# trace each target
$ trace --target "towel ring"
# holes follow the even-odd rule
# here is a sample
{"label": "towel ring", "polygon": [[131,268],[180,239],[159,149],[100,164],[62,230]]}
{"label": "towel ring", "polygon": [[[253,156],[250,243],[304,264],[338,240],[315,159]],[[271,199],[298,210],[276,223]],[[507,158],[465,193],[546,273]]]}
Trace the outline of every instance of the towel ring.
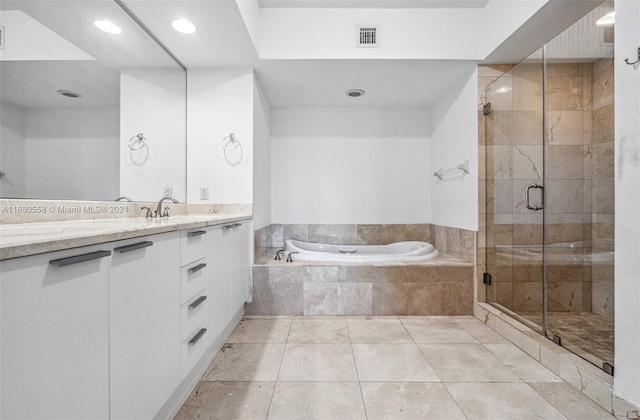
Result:
{"label": "towel ring", "polygon": [[139,133],[131,138],[129,141],[128,147],[133,151],[138,151],[140,150],[147,145],[146,143],[146,139],[142,133]]}
{"label": "towel ring", "polygon": [[234,136],[234,133],[230,133],[230,135],[222,139],[222,148],[227,151],[232,151],[236,149],[240,144],[238,139]]}

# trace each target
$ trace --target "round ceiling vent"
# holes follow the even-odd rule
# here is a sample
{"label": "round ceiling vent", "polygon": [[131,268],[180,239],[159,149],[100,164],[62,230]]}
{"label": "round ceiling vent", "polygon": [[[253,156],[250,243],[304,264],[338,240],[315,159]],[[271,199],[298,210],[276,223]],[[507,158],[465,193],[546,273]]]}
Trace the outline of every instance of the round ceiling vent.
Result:
{"label": "round ceiling vent", "polygon": [[360,89],[351,89],[346,92],[346,95],[354,98],[359,97],[365,94],[365,91]]}
{"label": "round ceiling vent", "polygon": [[66,97],[73,98],[80,98],[82,95],[78,93],[72,91],[64,90],[58,90],[57,93]]}

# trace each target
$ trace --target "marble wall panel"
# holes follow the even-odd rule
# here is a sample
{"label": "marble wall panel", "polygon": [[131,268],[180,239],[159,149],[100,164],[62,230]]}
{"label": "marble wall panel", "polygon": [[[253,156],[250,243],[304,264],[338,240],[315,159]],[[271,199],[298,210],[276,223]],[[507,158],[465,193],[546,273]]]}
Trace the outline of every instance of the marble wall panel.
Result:
{"label": "marble wall panel", "polygon": [[488,146],[485,148],[486,162],[486,173],[490,175],[490,179],[511,179],[513,176],[513,146]]}
{"label": "marble wall panel", "polygon": [[406,283],[373,283],[372,292],[372,315],[403,315],[407,313],[408,288]]}
{"label": "marble wall panel", "polygon": [[562,281],[549,281],[547,287],[547,298],[548,310],[551,312],[578,312],[582,311],[582,282]]}
{"label": "marble wall panel", "polygon": [[614,178],[614,144],[612,141],[603,143],[595,144],[591,147],[592,152],[591,155],[592,157],[591,174],[593,178]]}
{"label": "marble wall panel", "polygon": [[[550,145],[579,145],[584,143],[584,111],[565,111],[549,111],[547,114],[547,140]],[[540,136],[534,144],[542,145],[542,136]],[[542,118],[541,113],[539,118]]]}
{"label": "marble wall panel", "polygon": [[303,282],[304,315],[338,315],[339,311],[339,284],[335,282],[316,283],[310,282]]}
{"label": "marble wall panel", "polygon": [[581,111],[583,108],[583,81],[581,76],[570,76],[566,77],[547,77],[546,94],[547,92],[546,102],[548,111],[562,111],[566,110]]}
{"label": "marble wall panel", "polygon": [[597,60],[593,65],[593,79],[592,84],[593,106],[594,109],[603,107],[603,106],[614,103],[614,82],[613,59],[609,58]]}
{"label": "marble wall panel", "polygon": [[548,147],[547,172],[547,179],[583,179],[584,166],[583,145],[580,144],[576,145],[553,145]]}
{"label": "marble wall panel", "polygon": [[514,145],[512,150],[513,160],[513,179],[534,179],[543,180],[543,151],[541,146],[533,145]]}
{"label": "marble wall panel", "polygon": [[543,115],[541,111],[514,111],[512,114],[512,130],[513,138],[509,144],[518,145],[541,145],[543,137]]}
{"label": "marble wall panel", "polygon": [[373,287],[372,283],[360,283],[340,283],[338,291],[339,296],[338,307],[338,315],[345,315],[349,316],[356,315],[372,315],[372,293]]}
{"label": "marble wall panel", "polygon": [[594,109],[592,115],[592,144],[610,142],[614,137],[614,104],[609,104],[602,107]]}

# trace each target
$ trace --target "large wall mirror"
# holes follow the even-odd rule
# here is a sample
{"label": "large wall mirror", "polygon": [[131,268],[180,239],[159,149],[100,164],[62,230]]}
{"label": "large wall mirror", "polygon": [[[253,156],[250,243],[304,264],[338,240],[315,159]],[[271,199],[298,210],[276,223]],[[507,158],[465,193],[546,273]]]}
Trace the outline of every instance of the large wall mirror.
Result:
{"label": "large wall mirror", "polygon": [[4,0],[0,4],[0,26],[2,30],[0,53],[0,197],[19,199],[115,200],[124,196],[134,201],[155,201],[168,194],[182,202],[186,201],[186,72],[115,0],[14,1]]}

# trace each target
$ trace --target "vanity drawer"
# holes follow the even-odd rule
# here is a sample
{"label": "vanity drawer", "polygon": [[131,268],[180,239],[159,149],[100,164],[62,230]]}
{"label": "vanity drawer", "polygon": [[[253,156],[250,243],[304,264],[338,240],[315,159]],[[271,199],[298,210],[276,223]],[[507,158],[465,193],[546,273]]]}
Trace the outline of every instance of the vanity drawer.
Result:
{"label": "vanity drawer", "polygon": [[209,303],[206,289],[202,290],[191,299],[183,305],[181,307],[181,342],[183,342],[198,331],[198,326],[202,325],[207,320]]}
{"label": "vanity drawer", "polygon": [[210,335],[207,331],[207,326],[206,322],[198,327],[182,344],[181,364],[182,368],[181,372],[184,379],[188,373],[189,373],[205,353],[209,346],[209,337]]}
{"label": "vanity drawer", "polygon": [[181,268],[181,298],[180,303],[184,304],[192,298],[199,292],[203,290],[207,287],[207,275],[208,269],[206,259],[202,259],[187,265]]}
{"label": "vanity drawer", "polygon": [[205,240],[207,233],[206,228],[198,228],[189,230],[181,231],[181,266],[189,264],[205,257],[206,251]]}

